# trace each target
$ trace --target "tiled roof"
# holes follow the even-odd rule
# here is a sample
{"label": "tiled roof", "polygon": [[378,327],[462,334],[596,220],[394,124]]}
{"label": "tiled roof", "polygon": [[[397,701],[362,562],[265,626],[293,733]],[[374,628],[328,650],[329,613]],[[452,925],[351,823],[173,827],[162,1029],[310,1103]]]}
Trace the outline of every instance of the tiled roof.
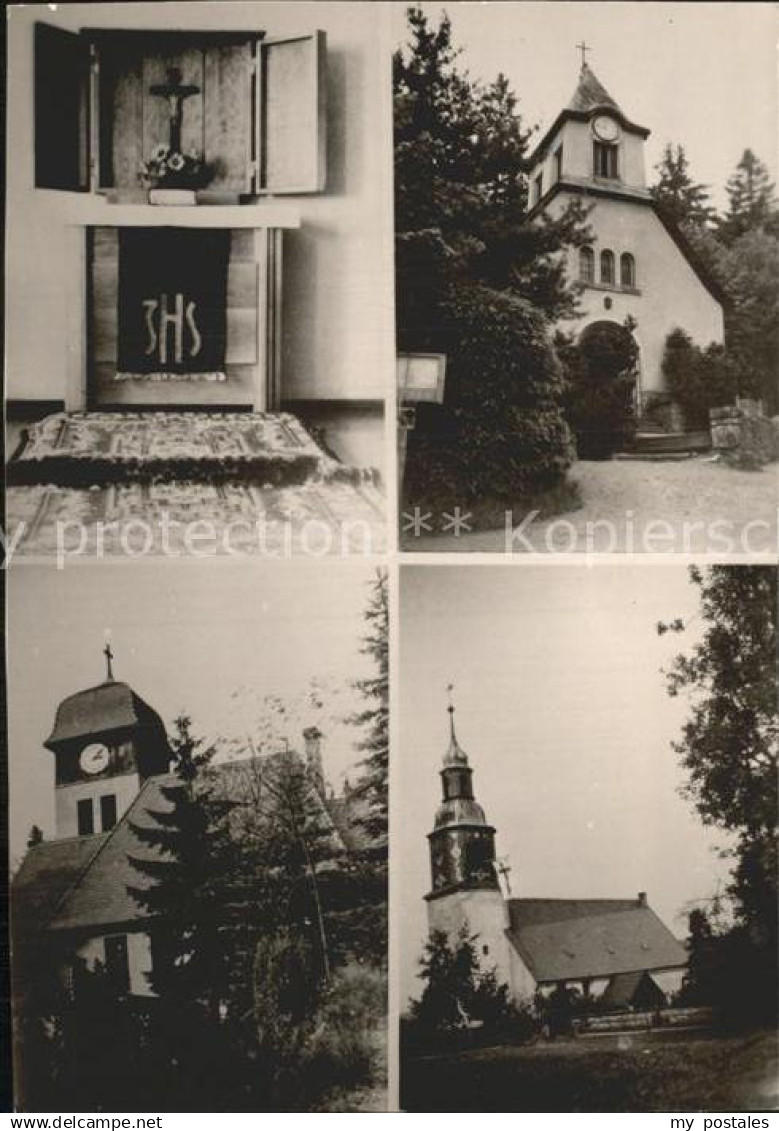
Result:
{"label": "tiled roof", "polygon": [[72,739],[147,724],[157,729],[163,727],[160,718],[125,682],[107,681],[95,687],[81,691],[65,699],[58,707],[52,733],[45,743],[47,747]]}
{"label": "tiled roof", "polygon": [[619,106],[602,85],[589,66],[585,64],[581,70],[576,88],[567,105],[561,110],[552,123],[544,132],[525,161],[525,167],[530,170],[545,153],[548,145],[564,122],[570,119],[588,121],[600,110],[610,111],[619,121],[625,130],[645,138],[649,136],[650,131],[627,118]]}
{"label": "tiled roof", "polygon": [[[141,842],[131,827],[155,827],[153,813],[169,811],[173,807],[163,794],[163,787],[180,781],[174,773],[147,779],[131,806],[111,832],[100,836],[47,842],[29,853],[14,884],[14,895],[20,905],[26,907],[28,892],[36,899],[35,890],[27,878],[29,868],[42,872],[42,865],[36,865],[29,859],[44,848],[48,869],[58,879],[43,885],[50,891],[46,898],[38,898],[39,911],[36,922],[40,927],[46,923],[53,929],[74,930],[98,929],[142,921],[147,916],[127,890],[129,886],[143,890],[151,881],[131,865],[130,858],[140,859],[159,858],[158,850]],[[208,771],[214,774],[219,796],[236,801],[249,797],[254,786],[261,788],[262,776],[274,772],[284,758],[300,758],[294,753],[266,755],[216,764]],[[332,830],[339,847],[350,847],[339,826],[346,817],[336,822],[328,812],[329,805],[321,800],[323,818]],[[240,806],[237,806],[234,820],[240,823]],[[274,803],[268,794],[268,814]],[[20,878],[27,882],[17,888]]]}
{"label": "tiled roof", "polygon": [[142,920],[147,916],[127,891],[128,885],[143,889],[151,882],[133,867],[129,859],[131,855],[140,859],[159,858],[159,853],[138,840],[131,827],[131,823],[143,827],[153,827],[155,823],[150,813],[170,811],[173,807],[164,797],[161,787],[176,780],[172,774],[148,779],[125,815],[108,836],[88,867],[73,885],[49,925],[56,929],[75,929],[89,927],[105,927]]}
{"label": "tiled roof", "polygon": [[588,112],[597,108],[611,108],[621,113],[621,109],[605,89],[586,62],[581,69],[577,86],[566,108],[573,111]]}
{"label": "tiled roof", "polygon": [[509,903],[510,921],[509,938],[538,983],[589,977],[604,977],[619,973],[676,968],[686,964],[687,954],[668,929],[648,906],[635,900],[580,900],[510,899]]}
{"label": "tiled roof", "polygon": [[18,871],[12,881],[12,925],[15,938],[19,938],[49,921],[69,889],[92,861],[106,840],[108,833],[87,837],[77,837],[56,841],[45,841],[29,849]]}
{"label": "tiled roof", "polygon": [[645,978],[649,978],[658,994],[662,992],[646,972],[634,972],[615,975],[610,981],[601,998],[602,1004],[610,1006],[628,1006],[632,1004],[637,990]]}

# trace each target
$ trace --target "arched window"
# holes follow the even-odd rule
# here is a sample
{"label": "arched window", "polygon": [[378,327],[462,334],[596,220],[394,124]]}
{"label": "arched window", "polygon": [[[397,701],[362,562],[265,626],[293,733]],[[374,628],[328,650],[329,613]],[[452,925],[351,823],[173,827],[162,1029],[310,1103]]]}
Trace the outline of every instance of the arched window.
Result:
{"label": "arched window", "polygon": [[595,276],[595,259],[593,250],[589,247],[582,247],[579,252],[579,277],[581,282],[590,283],[594,282]]}
{"label": "arched window", "polygon": [[636,288],[636,277],[635,258],[629,253],[622,253],[620,261],[620,278],[621,286],[627,288]]}
{"label": "arched window", "polygon": [[600,259],[600,280],[602,284],[609,285],[614,285],[615,281],[615,261],[613,252],[607,249],[601,252]]}

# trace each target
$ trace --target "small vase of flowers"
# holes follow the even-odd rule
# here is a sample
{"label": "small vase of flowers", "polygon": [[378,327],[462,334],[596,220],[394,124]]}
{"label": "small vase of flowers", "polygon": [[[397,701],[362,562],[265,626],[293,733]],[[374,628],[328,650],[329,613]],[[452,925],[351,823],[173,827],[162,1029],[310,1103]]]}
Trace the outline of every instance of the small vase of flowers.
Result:
{"label": "small vase of flowers", "polygon": [[209,170],[201,156],[194,151],[185,153],[161,144],[154,151],[151,157],[142,163],[139,177],[143,186],[149,190],[149,199],[151,203],[196,203],[196,190],[205,186],[209,178]]}

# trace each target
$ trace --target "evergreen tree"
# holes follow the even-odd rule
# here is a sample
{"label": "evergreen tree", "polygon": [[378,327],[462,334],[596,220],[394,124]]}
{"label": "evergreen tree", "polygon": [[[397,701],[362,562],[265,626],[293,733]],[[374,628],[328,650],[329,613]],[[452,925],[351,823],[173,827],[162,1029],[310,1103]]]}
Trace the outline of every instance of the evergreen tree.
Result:
{"label": "evergreen tree", "polygon": [[559,216],[528,224],[528,191],[524,165],[530,134],[522,125],[516,97],[501,74],[489,85],[475,81],[457,66],[459,51],[453,46],[450,20],[444,12],[438,27],[432,27],[419,7],[408,11],[411,40],[408,49],[397,51],[394,58],[398,331],[402,348],[431,349],[448,287],[468,281],[511,292],[532,302],[550,319],[573,313],[577,290],[568,283],[560,252],[568,246],[579,246],[589,238],[583,223],[587,211],[574,201]]}
{"label": "evergreen tree", "polygon": [[682,999],[685,1005],[711,1005],[716,1000],[717,956],[717,946],[714,931],[706,913],[698,908],[691,910],[688,920],[688,962],[682,985]]}
{"label": "evergreen tree", "polygon": [[710,201],[707,187],[693,181],[690,175],[688,160],[683,146],[678,144],[674,147],[669,141],[665,147],[661,161],[655,167],[659,179],[649,190],[666,218],[679,227],[690,225],[706,228],[712,224],[716,215]]}
{"label": "evergreen tree", "polygon": [[420,977],[425,984],[420,998],[411,1002],[411,1019],[426,1034],[453,1032],[472,1024],[492,1030],[511,1021],[515,1016],[506,986],[498,981],[494,970],[482,970],[476,949],[477,935],[472,935],[466,922],[452,942],[444,931],[433,931],[426,944],[420,963]]}
{"label": "evergreen tree", "polygon": [[374,663],[374,674],[357,682],[357,689],[367,702],[365,709],[352,717],[352,724],[367,729],[367,735],[358,745],[365,755],[361,763],[362,774],[354,787],[366,800],[367,810],[360,823],[381,857],[387,861],[389,744],[389,614],[388,581],[386,570],[380,569],[371,584],[371,596],[364,615],[367,628],[362,650]]}
{"label": "evergreen tree", "polygon": [[138,904],[152,918],[153,960],[150,987],[164,1002],[186,1014],[199,1005],[214,1019],[227,990],[227,961],[221,937],[224,914],[224,884],[233,871],[235,862],[227,822],[229,804],[216,798],[206,770],[213,753],[191,735],[191,720],[185,716],[177,718],[174,744],[175,772],[157,787],[167,807],[150,813],[153,824],[130,824],[135,838],[148,852],[129,857],[133,868],[147,883],[127,888]]}
{"label": "evergreen tree", "polygon": [[320,980],[327,980],[338,954],[338,941],[333,935],[332,905],[339,889],[344,860],[320,791],[297,753],[284,751],[274,756],[253,760],[235,768],[242,778],[234,787],[238,808],[234,834],[240,846],[242,883],[253,905],[258,935],[283,929],[308,938]]}
{"label": "evergreen tree", "polygon": [[417,427],[410,437],[405,475],[407,506],[473,507],[475,525],[489,524],[510,505],[539,501],[539,494],[558,489],[570,463],[572,449],[562,410],[564,380],[548,339],[550,321],[575,313],[579,285],[568,281],[564,251],[584,244],[591,237],[585,225],[586,210],[577,199],[556,215],[529,219],[528,188],[524,166],[530,134],[522,125],[516,96],[500,74],[491,84],[474,81],[459,66],[447,15],[434,27],[419,7],[408,10],[410,45],[394,56],[397,326],[400,350],[441,352],[447,355],[446,405],[418,413]]}
{"label": "evergreen tree", "polygon": [[779,236],[779,210],[774,186],[766,167],[750,149],[746,149],[726,187],[729,202],[727,211],[719,226],[718,235],[723,242],[728,244],[750,231],[765,231],[774,236]]}
{"label": "evergreen tree", "polygon": [[[736,928],[729,937],[740,968],[744,1002],[762,1009],[776,1005],[777,889],[777,773],[779,722],[777,715],[777,569],[773,566],[711,566],[705,573],[691,568],[691,578],[700,590],[701,639],[687,654],[678,655],[667,676],[670,696],[690,692],[690,714],[679,742],[673,744],[688,774],[685,794],[692,800],[704,823],[726,829],[735,839],[735,866],[729,890],[736,911]],[[683,623],[659,624],[659,632],[684,630]]]}
{"label": "evergreen tree", "polygon": [[761,397],[768,413],[775,414],[779,409],[779,227],[774,235],[768,230],[749,230],[737,238],[723,250],[721,265],[723,282],[731,300],[730,308],[726,310],[726,339],[728,348],[736,355],[742,375],[739,391],[746,395]]}

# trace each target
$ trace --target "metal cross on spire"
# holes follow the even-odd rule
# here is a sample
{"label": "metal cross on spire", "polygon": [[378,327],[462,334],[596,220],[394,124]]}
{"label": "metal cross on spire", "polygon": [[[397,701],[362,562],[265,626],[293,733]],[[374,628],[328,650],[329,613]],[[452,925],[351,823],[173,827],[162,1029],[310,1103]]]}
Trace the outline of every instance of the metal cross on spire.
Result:
{"label": "metal cross on spire", "polygon": [[106,678],[107,682],[112,682],[114,679],[112,667],[112,661],[114,657],[111,646],[110,639],[106,638],[105,647],[104,645],[103,653],[106,659]]}
{"label": "metal cross on spire", "polygon": [[582,42],[576,45],[577,49],[581,51],[582,59],[582,69],[586,64],[586,53],[592,50],[592,48],[588,46],[583,39]]}
{"label": "metal cross on spire", "polygon": [[446,689],[448,697],[448,711],[450,719],[450,731],[453,738],[454,736],[454,715],[455,709],[453,699],[454,683],[448,684]]}

